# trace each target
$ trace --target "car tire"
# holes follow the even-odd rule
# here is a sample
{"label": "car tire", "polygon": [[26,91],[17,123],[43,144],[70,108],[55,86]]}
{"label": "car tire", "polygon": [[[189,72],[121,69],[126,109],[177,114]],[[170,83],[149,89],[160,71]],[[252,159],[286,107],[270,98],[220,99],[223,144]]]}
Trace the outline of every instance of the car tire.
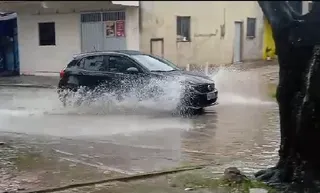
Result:
{"label": "car tire", "polygon": [[189,116],[187,115],[200,115],[204,113],[204,108],[195,108],[189,107],[185,105],[182,104],[184,103],[180,103],[176,108],[175,112],[176,112],[181,115],[185,116],[185,115]]}
{"label": "car tire", "polygon": [[194,114],[196,115],[200,115],[204,114],[205,111],[204,108],[201,108],[197,109],[192,109]]}

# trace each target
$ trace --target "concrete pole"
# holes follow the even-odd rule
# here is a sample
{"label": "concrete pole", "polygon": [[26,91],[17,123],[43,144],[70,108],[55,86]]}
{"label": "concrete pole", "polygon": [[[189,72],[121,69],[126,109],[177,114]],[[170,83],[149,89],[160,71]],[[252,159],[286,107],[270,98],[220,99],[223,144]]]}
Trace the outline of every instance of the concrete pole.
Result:
{"label": "concrete pole", "polygon": [[204,71],[205,75],[208,75],[209,73],[209,64],[210,63],[206,62]]}
{"label": "concrete pole", "polygon": [[186,71],[190,71],[190,64],[187,64],[186,67]]}

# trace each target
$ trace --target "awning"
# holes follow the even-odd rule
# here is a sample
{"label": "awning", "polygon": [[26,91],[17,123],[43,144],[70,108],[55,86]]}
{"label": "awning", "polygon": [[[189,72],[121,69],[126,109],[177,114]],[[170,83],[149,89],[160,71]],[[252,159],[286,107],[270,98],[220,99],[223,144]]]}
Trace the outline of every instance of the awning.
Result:
{"label": "awning", "polygon": [[18,16],[17,15],[16,13],[8,13],[0,12],[0,21],[14,19]]}
{"label": "awning", "polygon": [[126,6],[130,6],[135,7],[139,6],[139,1],[0,1],[0,11],[5,12],[15,12],[19,14],[22,13],[29,13],[33,14],[46,13],[60,13],[81,12],[91,11],[104,10],[118,10]]}

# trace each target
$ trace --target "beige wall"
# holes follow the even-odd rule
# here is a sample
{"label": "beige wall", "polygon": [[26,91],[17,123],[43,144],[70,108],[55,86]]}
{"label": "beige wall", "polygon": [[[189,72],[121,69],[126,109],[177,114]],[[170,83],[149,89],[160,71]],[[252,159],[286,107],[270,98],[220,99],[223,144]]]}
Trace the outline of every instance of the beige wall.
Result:
{"label": "beige wall", "polygon": [[[262,59],[262,53],[263,17],[257,2],[253,1],[198,1],[141,1],[141,26],[140,49],[145,52],[150,53],[150,38],[164,38],[164,57],[176,63],[180,66],[184,66],[188,63],[202,65],[206,63],[213,64],[226,64],[232,62],[233,54],[233,49],[235,29],[235,21],[243,21],[243,34],[242,38],[243,42],[242,55],[242,60],[247,60]],[[176,38],[176,16],[191,16],[191,42],[183,42],[177,43]],[[256,28],[256,37],[253,39],[246,38],[246,21],[247,17],[254,17],[257,19]],[[220,26],[224,24],[224,9],[225,11],[225,38],[220,38]]]}

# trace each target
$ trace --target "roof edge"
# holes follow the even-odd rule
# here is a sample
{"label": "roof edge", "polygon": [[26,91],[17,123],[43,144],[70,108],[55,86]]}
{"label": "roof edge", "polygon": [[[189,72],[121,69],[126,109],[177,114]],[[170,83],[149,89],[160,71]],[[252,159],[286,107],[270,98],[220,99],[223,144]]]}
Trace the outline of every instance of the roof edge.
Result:
{"label": "roof edge", "polygon": [[8,13],[0,12],[0,21],[8,20],[17,18],[17,14],[15,13]]}

